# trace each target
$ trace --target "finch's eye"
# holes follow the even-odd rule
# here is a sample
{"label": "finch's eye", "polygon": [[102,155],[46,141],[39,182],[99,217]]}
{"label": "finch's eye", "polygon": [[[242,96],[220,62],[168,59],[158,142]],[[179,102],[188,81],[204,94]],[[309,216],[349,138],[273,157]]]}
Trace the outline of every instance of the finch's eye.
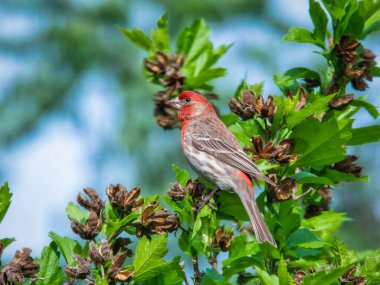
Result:
{"label": "finch's eye", "polygon": [[187,102],[190,102],[191,100],[192,99],[188,97],[184,100]]}

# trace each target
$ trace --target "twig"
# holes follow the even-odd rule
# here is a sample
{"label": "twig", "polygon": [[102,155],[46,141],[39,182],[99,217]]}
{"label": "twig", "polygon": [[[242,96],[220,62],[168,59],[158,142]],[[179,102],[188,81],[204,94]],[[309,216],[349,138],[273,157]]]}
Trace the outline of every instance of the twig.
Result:
{"label": "twig", "polygon": [[192,262],[193,262],[194,278],[194,285],[200,285],[202,280],[203,274],[203,273],[199,271],[198,256],[197,254],[193,259]]}
{"label": "twig", "polygon": [[218,270],[218,267],[217,258],[219,254],[219,252],[214,252],[212,257],[213,258],[209,259],[209,263],[217,270]]}
{"label": "twig", "polygon": [[219,189],[217,188],[216,188],[212,190],[208,195],[204,197],[198,205],[197,213],[199,213],[204,206],[209,203],[209,201]]}
{"label": "twig", "polygon": [[308,190],[302,194],[298,196],[295,195],[295,193],[292,194],[293,198],[294,201],[298,200],[307,195],[314,189],[310,188]]}

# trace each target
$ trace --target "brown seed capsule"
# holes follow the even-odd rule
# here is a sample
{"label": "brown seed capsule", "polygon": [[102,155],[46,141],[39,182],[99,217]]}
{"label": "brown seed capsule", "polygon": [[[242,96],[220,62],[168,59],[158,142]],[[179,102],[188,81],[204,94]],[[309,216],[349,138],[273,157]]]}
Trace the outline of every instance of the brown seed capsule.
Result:
{"label": "brown seed capsule", "polygon": [[268,184],[268,195],[273,199],[277,201],[285,201],[290,199],[295,192],[297,188],[296,181],[292,178],[285,178],[279,182],[277,186],[273,186]]}
{"label": "brown seed capsule", "polygon": [[317,87],[321,85],[321,83],[319,79],[315,79],[308,78],[304,79],[306,86],[306,88],[313,88]]}
{"label": "brown seed capsule", "polygon": [[1,240],[0,241],[0,259],[2,255],[3,254],[4,246]]}
{"label": "brown seed capsule", "polygon": [[189,179],[186,184],[186,188],[188,189],[190,195],[194,197],[198,197],[202,196],[205,190],[206,189],[204,185],[197,180],[193,181],[190,179]]}
{"label": "brown seed capsule", "polygon": [[154,201],[144,208],[141,217],[142,227],[138,231],[139,235],[150,234],[154,233],[161,234],[165,234],[169,232],[175,231],[179,226],[179,221],[177,216],[169,213],[164,209],[160,209],[156,210],[156,208],[159,204],[155,201]]}
{"label": "brown seed capsule", "polygon": [[111,261],[111,263],[108,270],[108,275],[111,279],[115,280],[114,279],[119,272],[120,272],[124,262],[127,257],[127,253],[125,252],[120,252],[114,256]]}
{"label": "brown seed capsule", "polygon": [[307,103],[306,89],[305,91],[305,89],[301,87],[300,90],[300,96],[295,108],[296,111],[298,111],[304,107]]}
{"label": "brown seed capsule", "polygon": [[294,283],[297,285],[301,285],[303,280],[303,278],[308,274],[304,271],[300,270],[296,272],[294,276]]}
{"label": "brown seed capsule", "polygon": [[219,248],[223,251],[228,251],[230,247],[233,236],[233,232],[231,231],[227,231],[224,226],[222,227],[218,227],[215,232],[212,242],[211,246],[214,248]]}
{"label": "brown seed capsule", "polygon": [[163,73],[166,70],[159,65],[151,61],[145,60],[145,62],[144,64],[146,69],[150,72],[156,75]]}
{"label": "brown seed capsule", "polygon": [[180,183],[176,182],[174,183],[172,183],[172,187],[171,188],[167,193],[170,198],[175,201],[179,201],[183,200],[186,196],[186,190],[182,187]]}
{"label": "brown seed capsule", "polygon": [[339,98],[333,98],[329,103],[330,107],[334,109],[338,109],[343,107],[346,106],[351,103],[354,97],[354,94],[352,93],[350,94],[348,94],[343,97]]}
{"label": "brown seed capsule", "polygon": [[72,266],[66,265],[65,267],[65,271],[68,276],[72,279],[82,279],[80,280],[86,279],[87,276],[90,275],[91,268],[90,267],[90,258],[84,259],[80,256],[76,254],[73,254],[73,257],[77,264],[77,266]]}
{"label": "brown seed capsule", "polygon": [[344,35],[334,49],[337,56],[343,66],[343,70],[347,81],[350,80],[352,84],[353,88],[362,91],[368,88],[368,85],[365,80],[372,81],[372,74],[371,67],[377,64],[375,60],[376,55],[370,50],[364,48],[360,42],[356,40],[350,40],[350,36]]}
{"label": "brown seed capsule", "polygon": [[253,92],[247,90],[243,90],[242,93],[242,97],[238,102],[235,98],[230,98],[228,104],[230,108],[231,111],[236,114],[244,120],[250,119],[254,117],[255,111],[253,106],[255,101],[255,96]]}
{"label": "brown seed capsule", "polygon": [[17,250],[13,259],[11,262],[3,267],[0,272],[0,284],[15,284],[22,283],[25,278],[31,278],[33,279],[37,277],[36,274],[39,272],[40,268],[39,264],[30,256],[31,249],[27,248],[23,248],[22,251]]}
{"label": "brown seed capsule", "polygon": [[71,222],[71,227],[74,233],[78,234],[81,238],[88,240],[90,240],[96,237],[100,231],[101,227],[101,220],[94,211],[90,211],[90,215],[88,219],[85,224],[83,224],[74,219]]}
{"label": "brown seed capsule", "polygon": [[244,150],[253,154],[253,159],[254,161],[258,160],[263,159],[267,160],[271,162],[277,162],[283,164],[289,163],[294,161],[297,159],[297,155],[290,155],[294,147],[294,141],[287,139],[280,141],[278,145],[274,145],[273,141],[269,141],[264,147],[263,142],[261,136],[253,136],[252,139],[253,147],[245,146]]}
{"label": "brown seed capsule", "polygon": [[115,184],[111,184],[107,187],[106,191],[110,202],[112,206],[113,207],[121,212],[122,216],[128,215],[132,210],[135,206],[136,202],[137,199],[140,194],[140,187],[137,187],[133,188],[129,193],[124,186],[120,184],[114,185]]}
{"label": "brown seed capsule", "polygon": [[341,172],[348,173],[355,175],[356,177],[360,177],[362,168],[354,163],[358,158],[357,156],[348,155],[345,159],[339,162],[335,163],[335,164],[332,168]]}
{"label": "brown seed capsule", "polygon": [[90,199],[91,200],[86,199],[82,194],[78,194],[77,197],[77,202],[83,207],[88,210],[90,210],[94,211],[99,215],[104,209],[105,205],[104,203],[100,198],[95,190],[91,188],[85,188],[83,191],[87,194]]}
{"label": "brown seed capsule", "polygon": [[116,255],[120,251],[127,252],[127,256],[132,256],[132,251],[126,247],[131,243],[131,240],[132,239],[119,237],[112,243],[111,248],[113,255]]}

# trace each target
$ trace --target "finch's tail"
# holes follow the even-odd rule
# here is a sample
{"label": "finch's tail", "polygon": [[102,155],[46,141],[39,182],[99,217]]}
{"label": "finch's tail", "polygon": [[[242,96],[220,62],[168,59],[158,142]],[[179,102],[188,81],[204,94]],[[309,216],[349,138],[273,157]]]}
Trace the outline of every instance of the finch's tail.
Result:
{"label": "finch's tail", "polygon": [[256,237],[256,238],[260,243],[267,242],[271,244],[276,247],[277,247],[277,245],[273,237],[269,231],[263,218],[260,211],[259,210],[255,201],[254,198],[250,198],[250,197],[249,193],[245,192],[246,193],[240,193],[239,191],[239,195],[242,202],[248,214],[252,224]]}

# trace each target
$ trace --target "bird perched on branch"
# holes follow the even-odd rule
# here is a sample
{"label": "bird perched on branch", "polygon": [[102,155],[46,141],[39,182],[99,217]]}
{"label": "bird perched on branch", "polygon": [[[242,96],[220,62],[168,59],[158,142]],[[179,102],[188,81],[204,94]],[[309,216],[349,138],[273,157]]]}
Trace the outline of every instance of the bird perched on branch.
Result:
{"label": "bird perched on branch", "polygon": [[197,173],[212,182],[221,190],[233,191],[238,194],[248,214],[254,230],[257,239],[260,243],[267,242],[276,247],[276,242],[269,231],[257,206],[255,200],[253,187],[251,178],[257,183],[257,179],[263,180],[268,183],[274,185],[272,181],[263,174],[251,160],[246,153],[242,151],[240,145],[235,137],[231,132],[217,116],[212,105],[206,98],[195,92],[189,91],[185,91],[176,98],[169,101],[167,103],[179,110],[178,116],[182,124],[182,130],[181,141],[184,154],[188,162]]}

